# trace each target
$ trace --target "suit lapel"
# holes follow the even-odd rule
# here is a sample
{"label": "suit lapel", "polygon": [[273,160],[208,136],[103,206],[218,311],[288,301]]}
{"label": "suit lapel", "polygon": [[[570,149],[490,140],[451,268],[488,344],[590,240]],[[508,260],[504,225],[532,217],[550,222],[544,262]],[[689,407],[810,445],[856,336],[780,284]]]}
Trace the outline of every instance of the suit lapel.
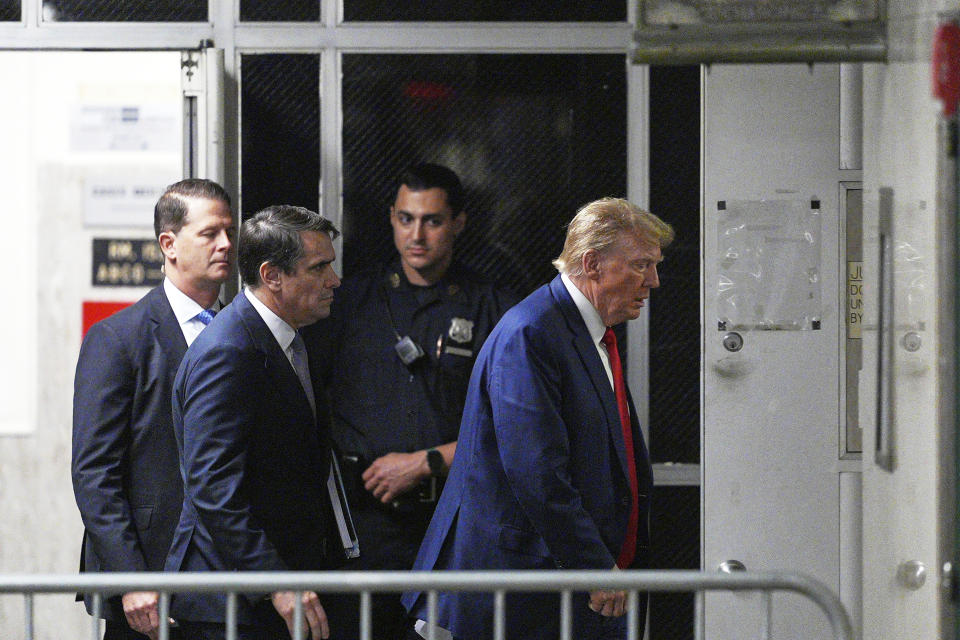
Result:
{"label": "suit lapel", "polygon": [[[591,380],[605,413],[609,435],[616,451],[624,477],[629,481],[629,474],[622,428],[615,394],[611,386],[599,354],[577,307],[559,276],[550,283],[551,291],[561,310],[573,335],[573,344]],[[635,412],[631,404],[631,418],[635,421]]]}
{"label": "suit lapel", "polygon": [[647,482],[647,486],[652,486],[652,469],[650,465],[650,458],[640,426],[636,411],[629,388],[627,388],[627,400],[631,418],[631,426],[633,433],[634,454],[637,464],[638,475]]}
{"label": "suit lapel", "polygon": [[171,380],[176,376],[177,368],[187,349],[187,345],[181,327],[163,290],[164,286],[160,285],[147,294],[151,297],[149,309],[150,318],[153,334],[162,349],[167,360],[170,364],[169,369]]}
{"label": "suit lapel", "polygon": [[234,299],[233,304],[238,305],[238,312],[256,347],[264,356],[264,363],[271,380],[275,381],[280,394],[303,415],[304,425],[315,425],[312,411],[299,379],[286,355],[270,330],[242,291]]}

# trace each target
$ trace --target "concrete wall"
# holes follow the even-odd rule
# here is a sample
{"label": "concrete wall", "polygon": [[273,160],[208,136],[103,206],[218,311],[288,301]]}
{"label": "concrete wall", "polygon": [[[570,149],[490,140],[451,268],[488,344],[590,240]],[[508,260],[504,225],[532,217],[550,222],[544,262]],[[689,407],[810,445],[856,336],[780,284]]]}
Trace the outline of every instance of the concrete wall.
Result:
{"label": "concrete wall", "polygon": [[[179,53],[0,53],[0,83],[6,90],[0,105],[0,136],[5,151],[0,158],[0,191],[5,197],[0,207],[7,269],[10,275],[0,325],[6,338],[0,360],[4,412],[0,417],[0,573],[76,573],[82,529],[70,482],[72,383],[81,337],[81,310],[83,300],[137,300],[147,289],[140,287],[103,288],[91,286],[91,246],[93,237],[152,238],[152,208],[142,210],[138,226],[112,225],[94,226],[85,221],[84,184],[89,177],[116,176],[119,181],[129,180],[129,167],[141,167],[163,185],[180,177],[180,128]],[[163,105],[163,112],[175,114],[173,151],[107,150],[108,145],[125,146],[116,138],[110,144],[102,115],[118,105]],[[36,601],[36,639],[80,638],[90,625],[81,605],[68,596],[44,596]],[[0,596],[0,638],[23,637],[23,599],[15,596]],[[85,125],[80,108],[95,107]],[[86,143],[77,136],[82,128],[89,134]]]}

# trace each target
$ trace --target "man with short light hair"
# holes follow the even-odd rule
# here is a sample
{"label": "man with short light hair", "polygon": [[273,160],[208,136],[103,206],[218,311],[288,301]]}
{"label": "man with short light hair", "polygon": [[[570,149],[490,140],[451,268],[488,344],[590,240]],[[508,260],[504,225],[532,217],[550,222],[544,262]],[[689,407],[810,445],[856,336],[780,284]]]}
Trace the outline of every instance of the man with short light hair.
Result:
{"label": "man with short light hair", "polygon": [[582,257],[588,250],[605,251],[626,233],[630,233],[665,247],[672,242],[674,235],[672,228],[663,221],[626,200],[615,198],[604,198],[584,205],[568,226],[567,233],[562,253],[552,262],[559,272],[578,277],[583,275]]}
{"label": "man with short light hair", "polygon": [[[414,567],[419,570],[609,569],[646,567],[649,539],[647,523],[652,474],[638,419],[625,384],[614,326],[639,317],[652,288],[659,287],[658,265],[674,234],[669,225],[623,199],[607,198],[583,206],[570,224],[562,254],[554,263],[562,273],[506,313],[481,350],[472,374],[454,464]],[[469,640],[491,637],[493,630],[493,595],[453,592],[438,594],[438,636]],[[573,638],[625,638],[625,592],[600,590],[573,596]],[[559,594],[512,593],[506,596],[506,638],[556,638],[559,633]],[[428,636],[425,594],[411,591],[402,597],[421,636]],[[645,598],[638,618],[645,616]]]}
{"label": "man with short light hair", "polygon": [[[187,178],[168,187],[154,206],[154,230],[164,258],[164,281],[138,302],[91,327],[83,342],[77,366],[74,391],[72,475],[75,496],[85,527],[81,559],[81,571],[161,571],[181,510],[182,488],[171,417],[172,381],[185,351],[219,309],[218,296],[233,267],[235,226],[229,196],[221,186],[208,180]],[[105,601],[102,614],[106,619],[105,640],[139,640],[156,637],[159,623],[157,592],[130,592]],[[92,613],[91,597],[86,598],[87,611]]]}

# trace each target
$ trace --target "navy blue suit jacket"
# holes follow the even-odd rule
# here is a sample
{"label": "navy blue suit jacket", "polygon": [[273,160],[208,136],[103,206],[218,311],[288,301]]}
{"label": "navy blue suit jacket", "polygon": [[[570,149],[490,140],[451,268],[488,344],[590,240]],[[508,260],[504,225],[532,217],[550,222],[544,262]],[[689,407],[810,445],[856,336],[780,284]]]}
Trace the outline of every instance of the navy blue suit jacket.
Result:
{"label": "navy blue suit jacket", "polygon": [[[625,536],[630,500],[625,449],[616,399],[596,348],[571,297],[558,276],[506,313],[483,346],[472,374],[456,452],[450,475],[413,569],[612,569]],[[492,596],[466,593],[440,593],[438,623],[461,640],[492,636]],[[558,634],[560,597],[517,594],[507,597],[507,633],[512,638],[555,638]],[[636,566],[642,566],[646,557],[648,500],[652,482],[649,461],[631,401],[630,405],[640,497],[640,526]],[[574,605],[575,631],[600,624],[599,616],[586,608],[587,595],[581,593]],[[426,619],[424,597],[416,592],[404,594],[404,603],[414,616]]]}
{"label": "navy blue suit jacket", "polygon": [[[174,377],[187,346],[182,331],[161,286],[150,291],[141,301],[92,326],[83,341],[77,366],[74,387],[72,458],[71,470],[75,496],[85,528],[81,557],[81,571],[161,571],[178,520],[182,501],[182,488],[171,416],[171,393]],[[105,618],[123,621],[124,617],[117,598],[111,598],[104,609]]]}
{"label": "navy blue suit jacket", "polygon": [[[326,567],[325,546],[332,520],[325,481],[329,468],[328,430],[323,405],[316,407],[320,422],[315,421],[308,400],[291,365],[270,330],[242,292],[211,323],[186,352],[174,384],[173,417],[185,488],[182,514],[166,564],[167,571],[241,571],[318,570]],[[224,622],[225,595],[185,593],[174,596],[171,607],[173,618],[193,621]],[[239,599],[238,621],[242,624],[264,624],[253,608],[263,594]]]}

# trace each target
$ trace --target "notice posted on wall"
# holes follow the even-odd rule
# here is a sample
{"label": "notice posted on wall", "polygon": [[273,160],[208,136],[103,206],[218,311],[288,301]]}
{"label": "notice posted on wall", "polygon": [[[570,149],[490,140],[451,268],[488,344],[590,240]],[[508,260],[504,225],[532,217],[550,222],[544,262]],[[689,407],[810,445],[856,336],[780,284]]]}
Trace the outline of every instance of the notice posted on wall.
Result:
{"label": "notice posted on wall", "polygon": [[181,145],[180,119],[177,104],[158,103],[152,104],[111,105],[79,104],[72,111],[70,125],[70,151],[81,152],[124,151],[179,152]]}
{"label": "notice posted on wall", "polygon": [[734,329],[789,330],[819,330],[822,312],[821,297],[821,221],[819,200],[798,200],[722,201],[717,203],[717,242],[718,268],[717,297],[718,327],[722,330]]}
{"label": "notice posted on wall", "polygon": [[152,227],[154,205],[167,186],[180,179],[175,167],[154,169],[127,167],[98,167],[88,169],[83,179],[83,220],[86,227]]}

